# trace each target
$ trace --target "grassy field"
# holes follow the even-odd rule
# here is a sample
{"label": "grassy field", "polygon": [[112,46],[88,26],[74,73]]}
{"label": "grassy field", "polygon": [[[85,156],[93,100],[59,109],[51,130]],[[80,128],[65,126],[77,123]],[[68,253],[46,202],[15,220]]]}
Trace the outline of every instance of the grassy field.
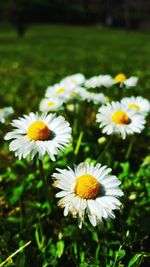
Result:
{"label": "grassy field", "polygon": [[[29,245],[20,252],[16,253],[12,260],[8,260],[5,266],[26,267],[37,267],[60,266],[69,267],[76,266],[85,267],[90,266],[115,267],[148,266],[149,255],[148,250],[148,242],[149,225],[148,216],[149,208],[148,204],[149,188],[148,182],[150,171],[150,161],[148,157],[149,147],[148,141],[150,134],[147,127],[141,135],[135,137],[134,143],[129,159],[124,158],[130,140],[122,141],[116,138],[113,142],[113,146],[105,154],[101,161],[112,168],[114,173],[121,179],[124,196],[122,200],[123,206],[120,211],[116,213],[116,220],[107,222],[97,228],[85,223],[83,229],[79,230],[76,221],[70,217],[64,218],[62,212],[57,206],[54,196],[56,190],[51,188],[51,208],[50,210],[45,199],[39,171],[28,159],[20,161],[15,159],[13,153],[8,152],[8,145],[2,138],[11,127],[8,123],[0,128],[0,144],[1,148],[0,155],[0,264],[19,248],[31,240]],[[81,72],[87,77],[99,74],[110,74],[114,76],[121,71],[128,76],[134,75],[139,77],[139,82],[137,88],[124,91],[123,96],[139,95],[148,98],[150,87],[150,35],[146,33],[130,32],[119,30],[111,30],[95,27],[77,27],[38,25],[40,26],[30,26],[24,38],[20,40],[10,27],[0,27],[0,107],[11,106],[16,110],[12,118],[16,118],[32,111],[37,111],[39,103],[47,87],[57,82],[64,77],[73,73]],[[98,145],[97,140],[100,136],[99,130],[94,126],[93,128],[83,129],[84,135],[78,156],[75,160],[77,164],[86,159],[93,161],[97,159],[100,151],[104,149],[105,144]],[[60,155],[52,167],[47,158],[44,164],[46,178],[50,183],[50,176],[56,166],[63,167],[74,163],[73,151],[67,149],[64,155]],[[111,88],[106,94],[111,98],[120,100],[122,92],[117,94]],[[78,133],[74,138],[76,144],[78,137]]]}

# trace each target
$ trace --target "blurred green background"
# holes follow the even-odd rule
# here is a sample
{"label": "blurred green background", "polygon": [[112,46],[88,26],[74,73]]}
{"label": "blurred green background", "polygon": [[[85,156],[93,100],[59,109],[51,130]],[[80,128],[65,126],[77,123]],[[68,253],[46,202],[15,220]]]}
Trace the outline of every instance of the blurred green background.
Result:
{"label": "blurred green background", "polygon": [[[39,102],[40,98],[44,96],[45,90],[48,86],[56,83],[65,76],[78,72],[82,72],[87,77],[93,76],[99,74],[110,74],[114,76],[119,72],[123,72],[128,76],[137,75],[139,79],[138,87],[134,90],[134,94],[141,94],[146,97],[148,97],[150,81],[149,72],[150,74],[150,66],[149,62],[150,54],[150,37],[149,33],[130,32],[123,30],[117,30],[95,27],[82,27],[55,25],[43,25],[45,26],[36,25],[29,28],[27,34],[23,39],[19,39],[11,27],[0,27],[0,51],[1,55],[0,74],[1,79],[0,88],[0,96],[3,105],[11,105],[22,113],[30,111],[31,107],[35,111]],[[25,101],[20,101],[22,97],[28,101],[33,100],[28,108]],[[132,94],[133,89],[129,89],[127,94]]]}

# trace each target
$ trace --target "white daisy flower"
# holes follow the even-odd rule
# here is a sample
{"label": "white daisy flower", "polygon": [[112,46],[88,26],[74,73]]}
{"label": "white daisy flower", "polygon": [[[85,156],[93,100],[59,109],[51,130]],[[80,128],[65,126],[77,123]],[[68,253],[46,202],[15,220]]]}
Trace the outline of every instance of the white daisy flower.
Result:
{"label": "white daisy flower", "polygon": [[84,87],[90,88],[103,87],[101,86],[107,87],[111,87],[114,83],[114,79],[109,75],[97,75],[99,76],[94,76],[89,79],[86,80],[84,84],[86,86]]}
{"label": "white daisy flower", "polygon": [[138,79],[137,77],[131,76],[131,77],[124,81],[124,85],[125,84],[127,88],[134,87],[137,85]]}
{"label": "white daisy flower", "polygon": [[40,117],[38,114],[30,113],[29,115],[25,115],[21,118],[12,121],[12,125],[15,129],[5,135],[4,139],[9,140],[13,139],[9,145],[10,151],[14,151],[16,156],[20,158],[26,158],[29,153],[32,160],[37,153],[41,160],[46,153],[50,156],[51,160],[55,161],[55,155],[67,145],[68,146],[71,135],[71,129],[68,122],[64,118],[63,116],[56,116],[56,114],[45,114],[43,113]]}
{"label": "white daisy flower", "polygon": [[41,100],[39,107],[40,111],[45,112],[47,112],[55,110],[63,108],[62,107],[63,101],[64,100],[57,97],[53,98],[55,97],[50,97],[52,98],[45,98]]}
{"label": "white daisy flower", "polygon": [[45,95],[46,98],[56,97],[62,99],[66,100],[67,99],[69,98],[71,92],[76,90],[76,85],[72,83],[65,83],[61,82],[60,84],[56,84],[47,88]]}
{"label": "white daisy flower", "polygon": [[107,87],[111,87],[114,83],[114,79],[109,75],[100,75],[98,76],[99,82],[99,87],[102,86]]}
{"label": "white daisy flower", "polygon": [[126,107],[122,104],[118,102],[107,103],[106,105],[99,108],[98,113],[96,117],[98,122],[100,123],[100,127],[103,128],[102,132],[107,134],[108,135],[117,134],[121,134],[123,140],[124,139],[125,139],[127,134],[141,133],[141,132],[144,128],[145,120],[143,114],[141,114],[137,113],[134,109],[130,109]]}
{"label": "white daisy flower", "polygon": [[82,85],[85,80],[85,76],[84,75],[80,73],[77,73],[66,77],[61,80],[61,83],[67,84],[72,83],[77,86],[78,85]]}
{"label": "white daisy flower", "polygon": [[115,76],[114,81],[114,83],[119,84],[121,85],[119,86],[121,86],[125,85],[127,88],[134,87],[137,85],[138,79],[137,77],[133,76],[132,76],[129,78],[127,78],[125,74],[121,73],[119,73],[119,74]]}
{"label": "white daisy flower", "polygon": [[54,186],[62,190],[55,196],[62,199],[57,204],[62,208],[64,208],[64,216],[67,216],[69,212],[74,216],[72,217],[78,217],[79,221],[79,227],[81,228],[86,213],[92,225],[95,226],[102,222],[103,219],[111,218],[115,218],[113,210],[119,209],[121,203],[117,198],[123,195],[123,193],[119,186],[121,182],[114,175],[110,175],[111,169],[106,166],[101,167],[101,164],[97,164],[95,165],[86,163],[81,163],[73,170],[68,167],[68,169],[57,169],[58,173],[53,173],[53,178],[55,179]]}
{"label": "white daisy flower", "polygon": [[81,97],[81,96],[84,90],[85,91],[87,90],[83,87],[77,86],[73,83],[62,83],[62,82],[59,84],[57,84],[53,86],[47,88],[45,96],[47,97],[45,98],[55,98],[59,99],[64,103],[69,101],[73,99],[74,98]]}
{"label": "white daisy flower", "polygon": [[88,102],[92,102],[96,104],[102,104],[106,103],[106,99],[107,100],[104,94],[102,93],[98,93],[90,92],[85,90],[81,92],[81,97],[82,99],[87,101]]}
{"label": "white daisy flower", "polygon": [[150,102],[146,99],[140,96],[135,97],[133,96],[131,97],[127,97],[122,99],[121,102],[122,104],[128,108],[133,109],[135,109],[137,112],[146,114],[147,113],[150,111]]}
{"label": "white daisy flower", "polygon": [[85,81],[84,86],[87,88],[94,88],[99,87],[99,76],[94,76],[90,78]]}
{"label": "white daisy flower", "polygon": [[1,108],[0,111],[0,121],[1,123],[5,123],[5,119],[10,115],[14,113],[14,111],[12,107],[4,107],[6,108]]}
{"label": "white daisy flower", "polygon": [[60,97],[60,98],[64,97],[67,91],[68,91],[68,86],[67,88],[64,84],[60,83],[61,84],[56,84],[52,86],[49,86],[46,90],[45,97],[47,98],[56,97]]}
{"label": "white daisy flower", "polygon": [[77,86],[77,87],[70,89],[68,93],[68,97],[65,98],[69,100],[70,100],[74,98],[81,98],[82,100],[82,97],[85,93],[86,95],[87,90],[83,87],[81,87]]}

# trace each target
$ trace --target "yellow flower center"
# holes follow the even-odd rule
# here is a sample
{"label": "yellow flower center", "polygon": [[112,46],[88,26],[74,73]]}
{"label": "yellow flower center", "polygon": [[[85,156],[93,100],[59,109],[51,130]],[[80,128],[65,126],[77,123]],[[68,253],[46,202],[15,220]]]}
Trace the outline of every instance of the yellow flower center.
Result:
{"label": "yellow flower center", "polygon": [[81,198],[88,199],[95,199],[99,193],[100,191],[100,184],[96,179],[96,178],[89,174],[86,174],[79,176],[76,181],[76,184],[74,189],[74,193],[81,197]]}
{"label": "yellow flower center", "polygon": [[53,102],[48,102],[47,106],[48,104],[48,107],[54,106],[55,103]]}
{"label": "yellow flower center", "polygon": [[32,140],[36,140],[37,142],[37,140],[44,141],[49,139],[51,135],[51,131],[44,122],[43,122],[39,120],[34,122],[29,126],[27,133],[28,137]]}
{"label": "yellow flower center", "polygon": [[117,110],[117,112],[116,110],[112,116],[112,121],[117,124],[126,125],[124,124],[129,124],[130,120],[130,119],[126,113],[127,112],[125,112],[121,110]]}
{"label": "yellow flower center", "polygon": [[61,87],[56,90],[56,94],[60,94],[64,92],[65,90],[65,88]]}
{"label": "yellow flower center", "polygon": [[123,73],[119,73],[119,74],[115,76],[115,81],[116,83],[120,83],[124,82],[127,78],[126,77]]}
{"label": "yellow flower center", "polygon": [[138,112],[140,110],[140,106],[137,104],[132,103],[128,105],[128,108],[135,108]]}
{"label": "yellow flower center", "polygon": [[73,91],[71,92],[71,96],[76,97],[77,96],[77,92]]}

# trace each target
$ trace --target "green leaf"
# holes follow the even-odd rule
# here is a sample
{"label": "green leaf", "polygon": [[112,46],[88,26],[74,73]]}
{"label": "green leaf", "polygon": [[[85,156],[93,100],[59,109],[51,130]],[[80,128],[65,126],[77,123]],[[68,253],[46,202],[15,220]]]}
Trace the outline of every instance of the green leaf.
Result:
{"label": "green leaf", "polygon": [[134,266],[132,265],[138,261],[138,259],[143,255],[141,254],[135,254],[134,256],[130,261],[128,265],[128,267]]}
{"label": "green leaf", "polygon": [[82,263],[81,262],[80,267],[88,267],[88,265],[85,261],[84,263]]}
{"label": "green leaf", "polygon": [[119,260],[123,258],[126,254],[126,251],[122,249],[123,250],[119,250],[118,253],[118,258],[117,259]]}
{"label": "green leaf", "polygon": [[13,192],[11,197],[10,198],[10,202],[12,205],[16,203],[20,198],[24,190],[24,184],[22,184],[17,187],[13,189]]}
{"label": "green leaf", "polygon": [[35,237],[37,244],[38,248],[41,249],[41,245],[39,233],[38,227],[36,227],[35,233]]}
{"label": "green leaf", "polygon": [[84,251],[81,251],[80,253],[80,257],[81,263],[83,263],[85,258],[85,254]]}
{"label": "green leaf", "polygon": [[149,165],[150,165],[150,155],[149,155],[145,157],[142,164],[142,167]]}
{"label": "green leaf", "polygon": [[63,256],[64,248],[64,242],[65,241],[62,240],[58,241],[56,245],[57,251],[56,251],[58,258],[61,258],[62,254]]}
{"label": "green leaf", "polygon": [[123,162],[121,163],[120,164],[121,168],[122,166],[122,171],[119,176],[119,178],[123,178],[127,177],[127,176],[129,172],[130,166],[129,162]]}
{"label": "green leaf", "polygon": [[97,233],[95,232],[93,232],[92,235],[93,240],[97,242],[98,243],[99,242],[99,238]]}

